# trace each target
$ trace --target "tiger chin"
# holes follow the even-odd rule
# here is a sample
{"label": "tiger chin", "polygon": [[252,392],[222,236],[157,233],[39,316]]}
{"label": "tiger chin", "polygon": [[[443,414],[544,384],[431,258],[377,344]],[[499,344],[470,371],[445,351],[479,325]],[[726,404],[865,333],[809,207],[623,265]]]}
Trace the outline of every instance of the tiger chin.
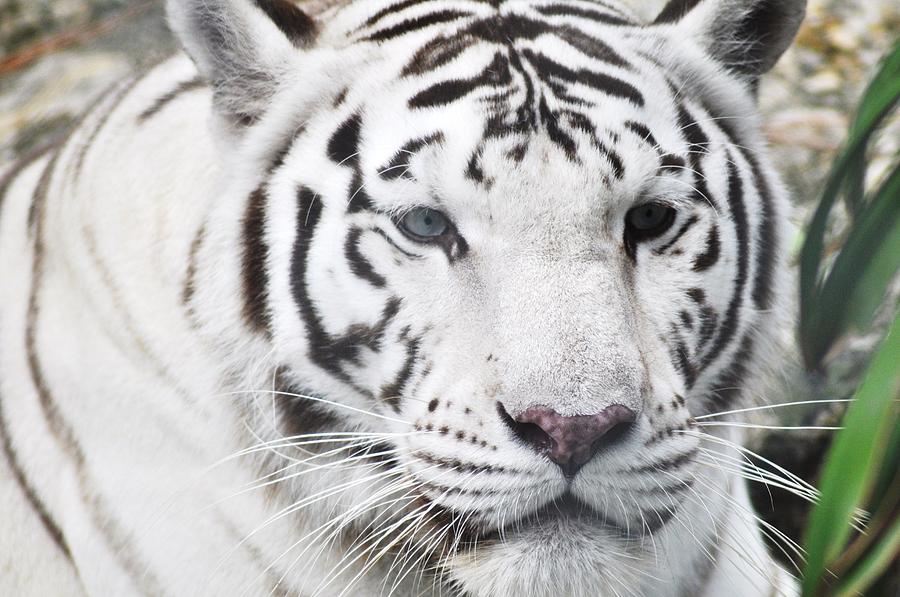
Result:
{"label": "tiger chin", "polygon": [[376,595],[761,597],[795,594],[794,581],[767,553],[744,486],[739,428],[703,426],[703,416],[740,409],[787,311],[787,199],[760,136],[755,98],[759,79],[788,47],[805,13],[803,0],[674,0],[650,23],[612,0],[375,0],[292,4],[285,0],[168,0],[169,22],[186,50],[141,77],[123,82],[93,106],[67,140],[9,171],[0,190],[0,433],[4,445],[0,469],[0,595]]}

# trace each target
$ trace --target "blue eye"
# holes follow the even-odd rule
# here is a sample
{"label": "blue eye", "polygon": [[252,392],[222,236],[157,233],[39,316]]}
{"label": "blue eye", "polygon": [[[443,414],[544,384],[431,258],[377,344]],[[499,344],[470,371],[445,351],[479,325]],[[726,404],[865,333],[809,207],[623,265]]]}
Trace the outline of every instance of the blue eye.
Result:
{"label": "blue eye", "polygon": [[441,237],[449,231],[450,227],[449,219],[440,212],[426,207],[413,208],[402,217],[399,223],[402,230],[415,239],[428,241]]}

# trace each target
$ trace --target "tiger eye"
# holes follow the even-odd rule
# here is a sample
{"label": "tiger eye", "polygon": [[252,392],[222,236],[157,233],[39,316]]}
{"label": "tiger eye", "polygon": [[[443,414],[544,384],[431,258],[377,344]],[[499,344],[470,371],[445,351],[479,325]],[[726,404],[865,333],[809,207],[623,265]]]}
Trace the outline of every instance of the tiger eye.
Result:
{"label": "tiger eye", "polygon": [[667,230],[675,220],[675,210],[669,206],[658,203],[648,203],[631,209],[628,213],[626,219],[626,224],[630,229],[639,233],[644,238],[650,238],[658,236]]}
{"label": "tiger eye", "polygon": [[430,241],[443,236],[450,230],[450,224],[448,218],[440,212],[426,207],[419,207],[411,210],[401,218],[399,224],[400,228],[410,236],[417,240]]}

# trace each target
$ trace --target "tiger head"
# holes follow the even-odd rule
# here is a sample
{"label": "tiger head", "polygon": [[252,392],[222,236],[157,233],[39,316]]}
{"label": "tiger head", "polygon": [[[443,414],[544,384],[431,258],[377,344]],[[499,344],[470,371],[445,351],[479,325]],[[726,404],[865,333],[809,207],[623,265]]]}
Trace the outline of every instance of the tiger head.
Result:
{"label": "tiger head", "polygon": [[449,583],[476,595],[598,594],[589,588],[667,575],[651,564],[654,538],[683,537],[666,557],[692,564],[679,550],[710,530],[710,524],[687,527],[681,513],[703,511],[703,495],[725,490],[696,462],[703,440],[694,417],[735,407],[782,301],[785,196],[767,161],[758,130],[755,102],[757,82],[788,46],[804,14],[804,1],[730,0],[672,1],[651,24],[614,2],[527,0],[345,2],[312,16],[286,0],[170,0],[170,18],[187,51],[213,89],[214,118],[228,172],[209,234],[205,289],[195,293],[197,317],[241,373],[277,372],[280,435],[353,432],[366,439],[331,452],[335,468],[284,486],[289,502],[354,478],[374,480],[346,489],[331,516],[355,508],[358,533],[347,551],[409,552],[409,560],[431,563]]}

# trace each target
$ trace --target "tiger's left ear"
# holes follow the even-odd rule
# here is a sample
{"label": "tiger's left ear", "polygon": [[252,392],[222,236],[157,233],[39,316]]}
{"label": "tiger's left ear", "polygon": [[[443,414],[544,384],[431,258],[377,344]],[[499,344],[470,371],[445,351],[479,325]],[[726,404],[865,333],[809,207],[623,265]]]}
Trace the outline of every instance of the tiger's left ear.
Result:
{"label": "tiger's left ear", "polygon": [[290,0],[167,0],[167,11],[170,25],[205,79],[211,84],[216,112],[230,129],[237,129],[256,120],[269,108],[272,98],[286,79],[297,75],[295,68],[301,49],[310,45],[316,36],[316,22]]}
{"label": "tiger's left ear", "polygon": [[793,40],[805,16],[806,0],[670,0],[653,23],[659,25],[673,25],[682,35],[695,39],[712,58],[717,60],[732,72],[749,79],[751,83],[772,68]]}

